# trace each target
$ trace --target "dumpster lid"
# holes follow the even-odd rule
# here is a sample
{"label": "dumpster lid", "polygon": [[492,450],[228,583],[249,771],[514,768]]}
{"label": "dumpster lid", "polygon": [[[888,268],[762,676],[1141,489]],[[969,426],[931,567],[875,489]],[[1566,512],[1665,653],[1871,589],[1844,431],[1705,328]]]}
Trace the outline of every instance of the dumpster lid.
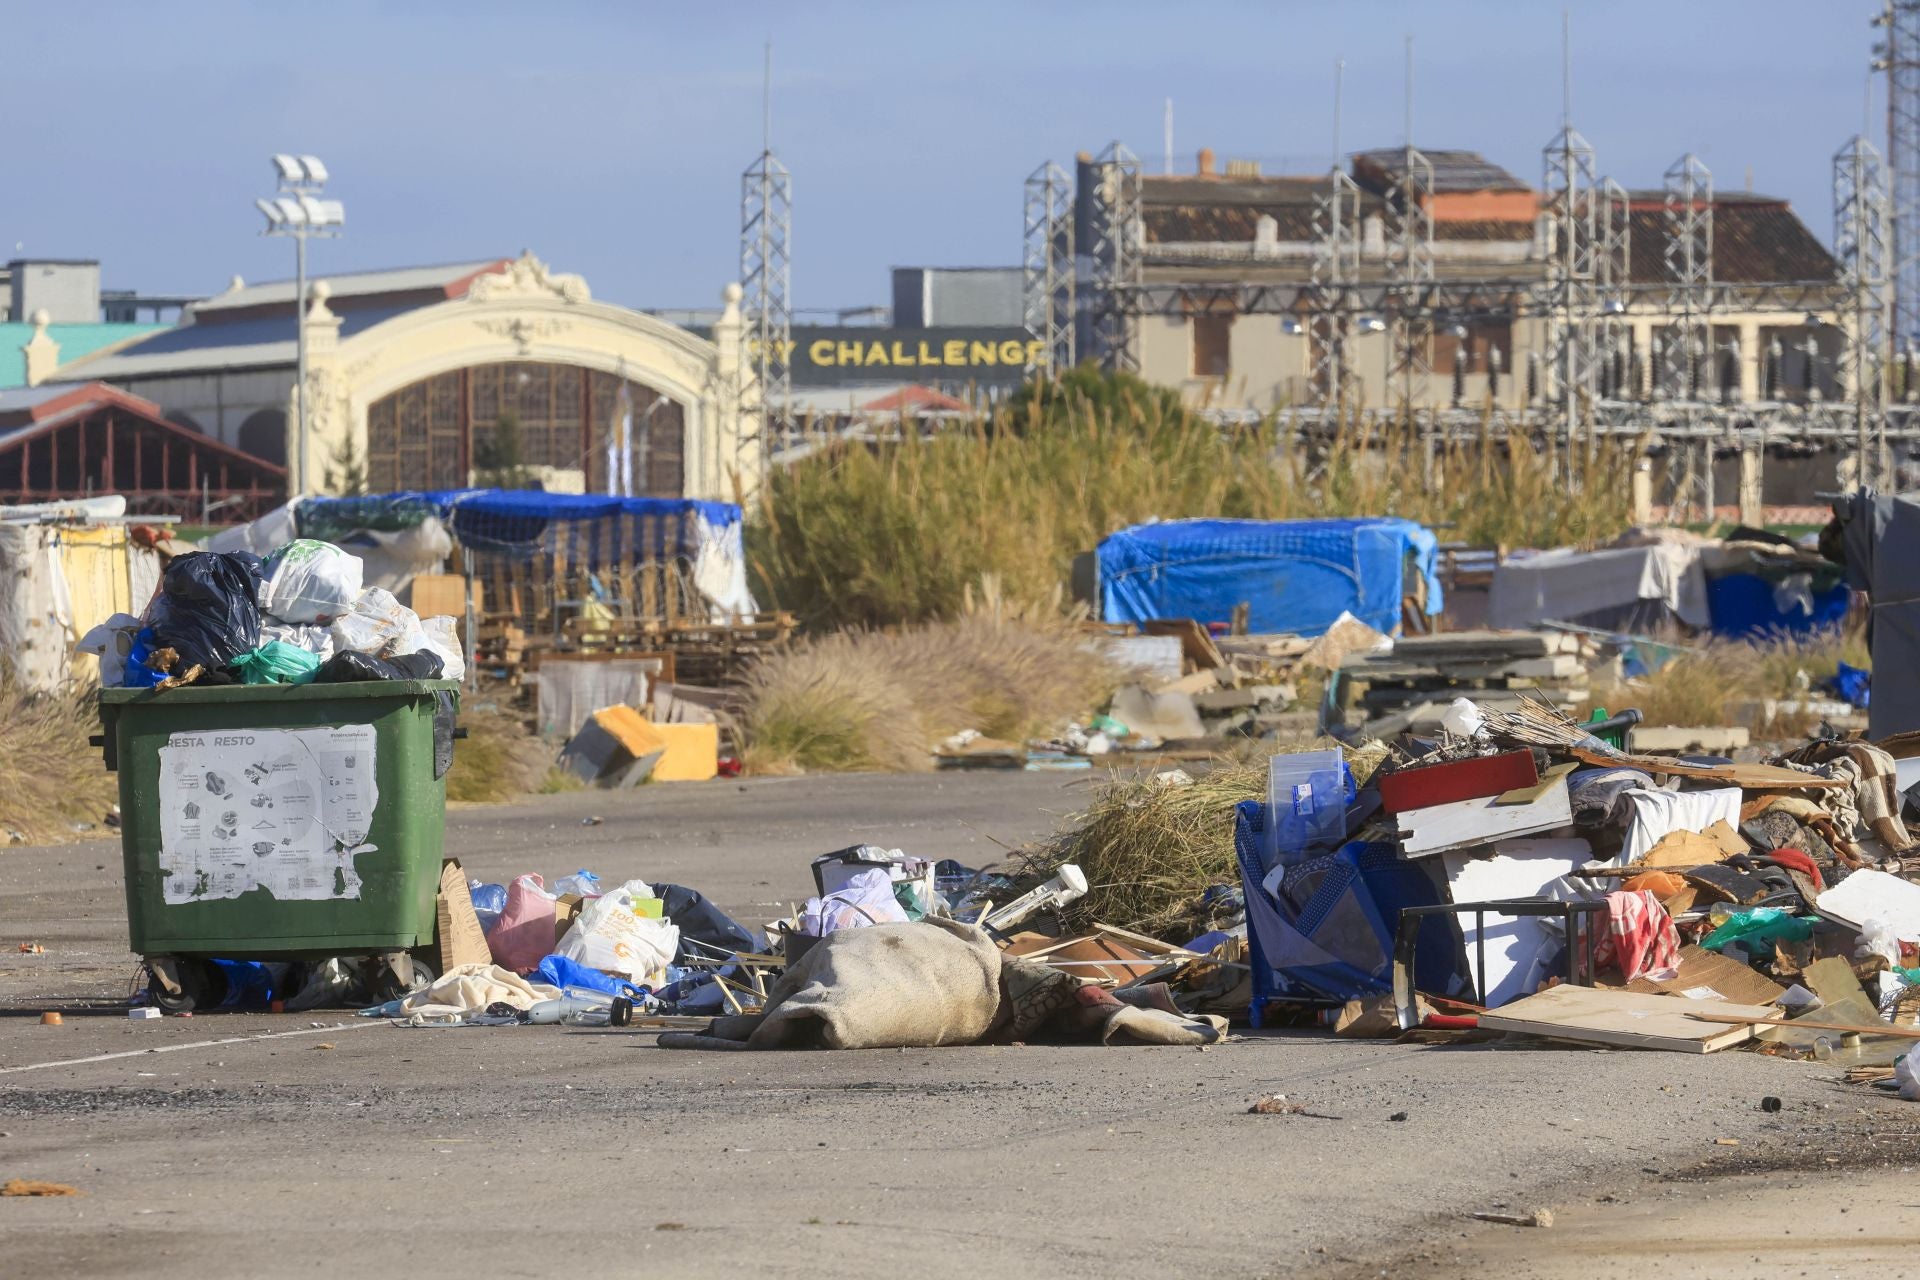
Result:
{"label": "dumpster lid", "polygon": [[164,701],[190,704],[343,700],[348,699],[419,697],[442,691],[458,691],[460,682],[447,680],[372,680],[366,681],[298,685],[232,685],[186,686],[165,690],[150,688],[104,688],[97,691],[101,705],[123,705]]}

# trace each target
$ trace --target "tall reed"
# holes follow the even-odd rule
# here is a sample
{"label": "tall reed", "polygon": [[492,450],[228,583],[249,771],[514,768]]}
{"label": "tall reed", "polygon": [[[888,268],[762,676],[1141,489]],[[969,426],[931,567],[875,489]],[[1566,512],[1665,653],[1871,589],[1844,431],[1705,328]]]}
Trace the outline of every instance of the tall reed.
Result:
{"label": "tall reed", "polygon": [[1435,445],[1408,423],[1374,428],[1355,416],[1310,433],[1284,431],[1273,422],[1226,428],[1199,417],[1169,393],[1127,376],[1107,377],[1079,369],[1057,384],[1041,384],[993,414],[928,435],[905,428],[877,441],[833,441],[771,475],[749,520],[750,560],[769,599],[815,625],[880,626],[960,616],[969,586],[991,575],[1009,600],[1032,603],[1059,599],[1074,557],[1123,527],[1157,518],[1210,517],[1281,519],[1322,516],[1399,515],[1436,527],[1444,539],[1512,547],[1592,544],[1629,523],[1633,448],[1605,442],[1561,475],[1524,434],[1484,422],[1478,440]]}

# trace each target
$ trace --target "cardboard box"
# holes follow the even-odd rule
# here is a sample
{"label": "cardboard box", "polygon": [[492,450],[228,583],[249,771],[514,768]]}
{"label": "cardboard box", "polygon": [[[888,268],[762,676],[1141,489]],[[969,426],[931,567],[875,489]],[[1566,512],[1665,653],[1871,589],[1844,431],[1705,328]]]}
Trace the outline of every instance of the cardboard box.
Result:
{"label": "cardboard box", "polygon": [[[419,617],[450,616],[457,620],[464,632],[466,609],[466,586],[464,576],[456,574],[419,574],[411,582],[410,606]],[[484,584],[477,578],[473,584],[475,617],[484,618]]]}
{"label": "cardboard box", "polygon": [[716,724],[655,724],[629,706],[615,706],[596,710],[562,754],[562,764],[584,780],[606,786],[631,786],[646,778],[663,782],[708,780],[717,776],[719,733]]}

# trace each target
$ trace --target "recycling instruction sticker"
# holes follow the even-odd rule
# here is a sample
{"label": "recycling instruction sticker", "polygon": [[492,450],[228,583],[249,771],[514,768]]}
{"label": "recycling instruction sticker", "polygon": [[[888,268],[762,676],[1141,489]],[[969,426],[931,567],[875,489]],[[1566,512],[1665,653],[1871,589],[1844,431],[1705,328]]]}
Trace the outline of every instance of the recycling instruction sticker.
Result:
{"label": "recycling instruction sticker", "polygon": [[304,729],[254,729],[175,732],[160,750],[161,838],[159,865],[164,876],[163,899],[168,904],[235,898],[258,887],[281,900],[359,899],[362,882],[354,867],[354,856],[376,849],[366,842],[377,802],[374,766],[376,731],[370,724]]}

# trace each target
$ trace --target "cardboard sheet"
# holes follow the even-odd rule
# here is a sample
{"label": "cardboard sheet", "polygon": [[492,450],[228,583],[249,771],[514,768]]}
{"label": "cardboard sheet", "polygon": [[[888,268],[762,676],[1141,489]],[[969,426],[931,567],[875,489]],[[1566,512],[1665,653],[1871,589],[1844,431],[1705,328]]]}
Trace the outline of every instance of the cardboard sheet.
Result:
{"label": "cardboard sheet", "polygon": [[490,950],[473,905],[467,879],[461,864],[457,859],[444,860],[436,903],[436,940],[440,974],[444,974],[459,965],[491,963]]}
{"label": "cardboard sheet", "polygon": [[1782,1016],[1779,1009],[1716,1000],[1561,985],[1480,1016],[1480,1027],[1567,1040],[1632,1048],[1703,1054],[1744,1042],[1755,1034],[1752,1026],[1699,1022],[1687,1016],[1694,1012],[1768,1020]]}
{"label": "cardboard sheet", "polygon": [[1680,951],[1676,978],[1664,980],[1638,978],[1627,984],[1627,991],[1676,995],[1705,988],[1732,1002],[1755,1005],[1769,1005],[1785,992],[1785,988],[1741,962],[1695,945],[1688,945]]}

